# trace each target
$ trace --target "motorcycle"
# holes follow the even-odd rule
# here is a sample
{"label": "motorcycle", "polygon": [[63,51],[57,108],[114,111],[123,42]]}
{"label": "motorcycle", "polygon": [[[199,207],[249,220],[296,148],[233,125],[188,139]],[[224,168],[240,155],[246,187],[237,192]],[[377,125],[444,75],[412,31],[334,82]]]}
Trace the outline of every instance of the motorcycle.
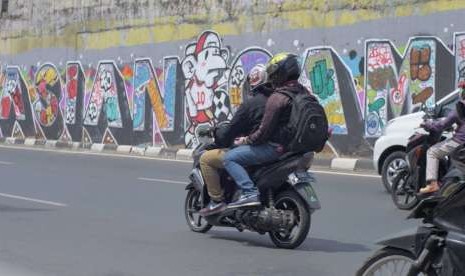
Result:
{"label": "motorcycle", "polygon": [[423,199],[407,218],[414,219],[422,219],[423,225],[415,229],[409,230],[385,239],[377,243],[384,247],[371,256],[358,271],[356,276],[389,275],[407,276],[420,275],[454,276],[465,275],[465,232],[465,225],[464,221],[465,213],[465,164],[452,161],[455,168],[448,173],[449,178],[454,180],[442,186],[437,195]]}
{"label": "motorcycle", "polygon": [[[288,153],[283,155],[278,161],[257,167],[246,168],[260,192],[261,206],[229,208],[218,214],[213,214],[205,217],[199,216],[199,210],[207,206],[210,200],[200,168],[199,159],[205,150],[215,148],[210,137],[205,137],[193,151],[193,169],[189,177],[190,181],[186,188],[187,192],[185,203],[185,218],[190,229],[195,232],[205,233],[215,226],[235,228],[241,232],[247,230],[263,234],[268,233],[272,241],[277,247],[291,249],[298,247],[306,238],[310,229],[312,212],[321,208],[320,203],[313,187],[316,181],[312,173],[308,172],[314,157],[313,152],[303,154]],[[224,189],[226,202],[231,203],[237,196],[237,186],[224,169],[221,173],[221,182]]]}
{"label": "motorcycle", "polygon": [[[416,206],[422,197],[418,193],[426,181],[426,157],[428,149],[433,145],[445,139],[441,132],[426,130],[428,133],[423,133],[417,132],[410,137],[409,137],[406,149],[406,164],[398,169],[394,178],[392,187],[391,196],[392,199],[397,208],[404,210],[410,210]],[[447,157],[440,160],[439,167],[438,178],[442,179],[449,169],[450,165]],[[424,121],[431,120],[436,116],[430,112],[426,112],[424,118],[423,116]]]}

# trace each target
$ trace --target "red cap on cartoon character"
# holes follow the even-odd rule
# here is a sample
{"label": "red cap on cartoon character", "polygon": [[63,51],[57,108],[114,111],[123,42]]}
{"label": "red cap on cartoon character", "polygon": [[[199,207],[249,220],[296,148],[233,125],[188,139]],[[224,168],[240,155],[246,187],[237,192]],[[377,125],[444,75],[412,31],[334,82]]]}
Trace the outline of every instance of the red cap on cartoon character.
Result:
{"label": "red cap on cartoon character", "polygon": [[210,47],[211,44],[212,48],[214,46],[219,47],[220,42],[218,37],[215,33],[209,31],[205,32],[198,38],[194,53],[197,57],[199,53],[206,48]]}

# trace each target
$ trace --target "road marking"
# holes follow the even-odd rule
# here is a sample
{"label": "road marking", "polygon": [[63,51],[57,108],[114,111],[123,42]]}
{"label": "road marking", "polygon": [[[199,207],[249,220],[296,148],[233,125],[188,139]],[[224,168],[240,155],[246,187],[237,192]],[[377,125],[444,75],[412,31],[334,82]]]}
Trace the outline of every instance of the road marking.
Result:
{"label": "road marking", "polygon": [[66,204],[50,201],[43,200],[31,198],[20,196],[2,193],[0,193],[1,198],[2,197],[16,199],[22,200],[39,203],[49,205],[61,207],[65,207],[67,206]]}
{"label": "road marking", "polygon": [[5,161],[0,161],[0,165],[12,165],[15,163],[11,162]]}
{"label": "road marking", "polygon": [[163,182],[167,183],[180,184],[187,185],[188,183],[186,182],[178,181],[163,179],[151,178],[139,177],[138,180],[154,182]]}
{"label": "road marking", "polygon": [[347,173],[332,171],[327,171],[313,170],[309,170],[312,172],[319,174],[327,174],[336,175],[353,176],[361,177],[374,178],[380,178],[380,176],[379,175],[367,174],[348,173]]}

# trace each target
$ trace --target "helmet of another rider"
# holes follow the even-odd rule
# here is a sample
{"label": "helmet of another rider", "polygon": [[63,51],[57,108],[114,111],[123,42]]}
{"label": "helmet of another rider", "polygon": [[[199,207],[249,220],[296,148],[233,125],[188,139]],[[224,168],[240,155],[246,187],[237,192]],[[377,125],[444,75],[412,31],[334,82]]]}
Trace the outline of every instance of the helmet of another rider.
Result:
{"label": "helmet of another rider", "polygon": [[244,90],[246,90],[248,95],[251,96],[255,96],[255,95],[263,90],[267,84],[267,78],[266,69],[265,65],[261,64],[256,64],[250,71],[244,84]]}
{"label": "helmet of another rider", "polygon": [[275,55],[271,59],[266,66],[266,72],[268,76],[268,82],[270,82],[273,87],[278,87],[282,86],[289,81],[296,80],[300,77],[301,69],[299,58],[297,55],[290,53],[284,52]]}

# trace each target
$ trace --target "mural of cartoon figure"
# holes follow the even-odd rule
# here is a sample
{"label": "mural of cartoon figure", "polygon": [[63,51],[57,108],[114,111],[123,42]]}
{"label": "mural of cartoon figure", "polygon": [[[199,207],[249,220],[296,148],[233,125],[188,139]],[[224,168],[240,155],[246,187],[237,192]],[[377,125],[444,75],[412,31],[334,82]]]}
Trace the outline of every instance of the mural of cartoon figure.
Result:
{"label": "mural of cartoon figure", "polygon": [[17,119],[21,120],[25,120],[25,110],[19,86],[19,75],[14,72],[7,72],[7,76],[5,82],[4,88],[5,87],[3,95],[1,99],[1,109],[0,107],[1,112],[0,119],[7,119],[10,113],[11,103],[12,99],[14,103],[14,111]]}
{"label": "mural of cartoon figure", "polygon": [[195,132],[198,125],[213,125],[218,121],[215,117],[215,97],[222,98],[229,74],[227,64],[229,57],[229,52],[227,48],[223,48],[221,40],[217,33],[210,31],[205,31],[200,36],[196,42],[186,46],[185,51],[185,56],[182,62],[182,69],[186,80],[185,95],[187,105],[186,110],[187,116],[189,123],[185,137],[186,146],[192,146],[196,144]]}

